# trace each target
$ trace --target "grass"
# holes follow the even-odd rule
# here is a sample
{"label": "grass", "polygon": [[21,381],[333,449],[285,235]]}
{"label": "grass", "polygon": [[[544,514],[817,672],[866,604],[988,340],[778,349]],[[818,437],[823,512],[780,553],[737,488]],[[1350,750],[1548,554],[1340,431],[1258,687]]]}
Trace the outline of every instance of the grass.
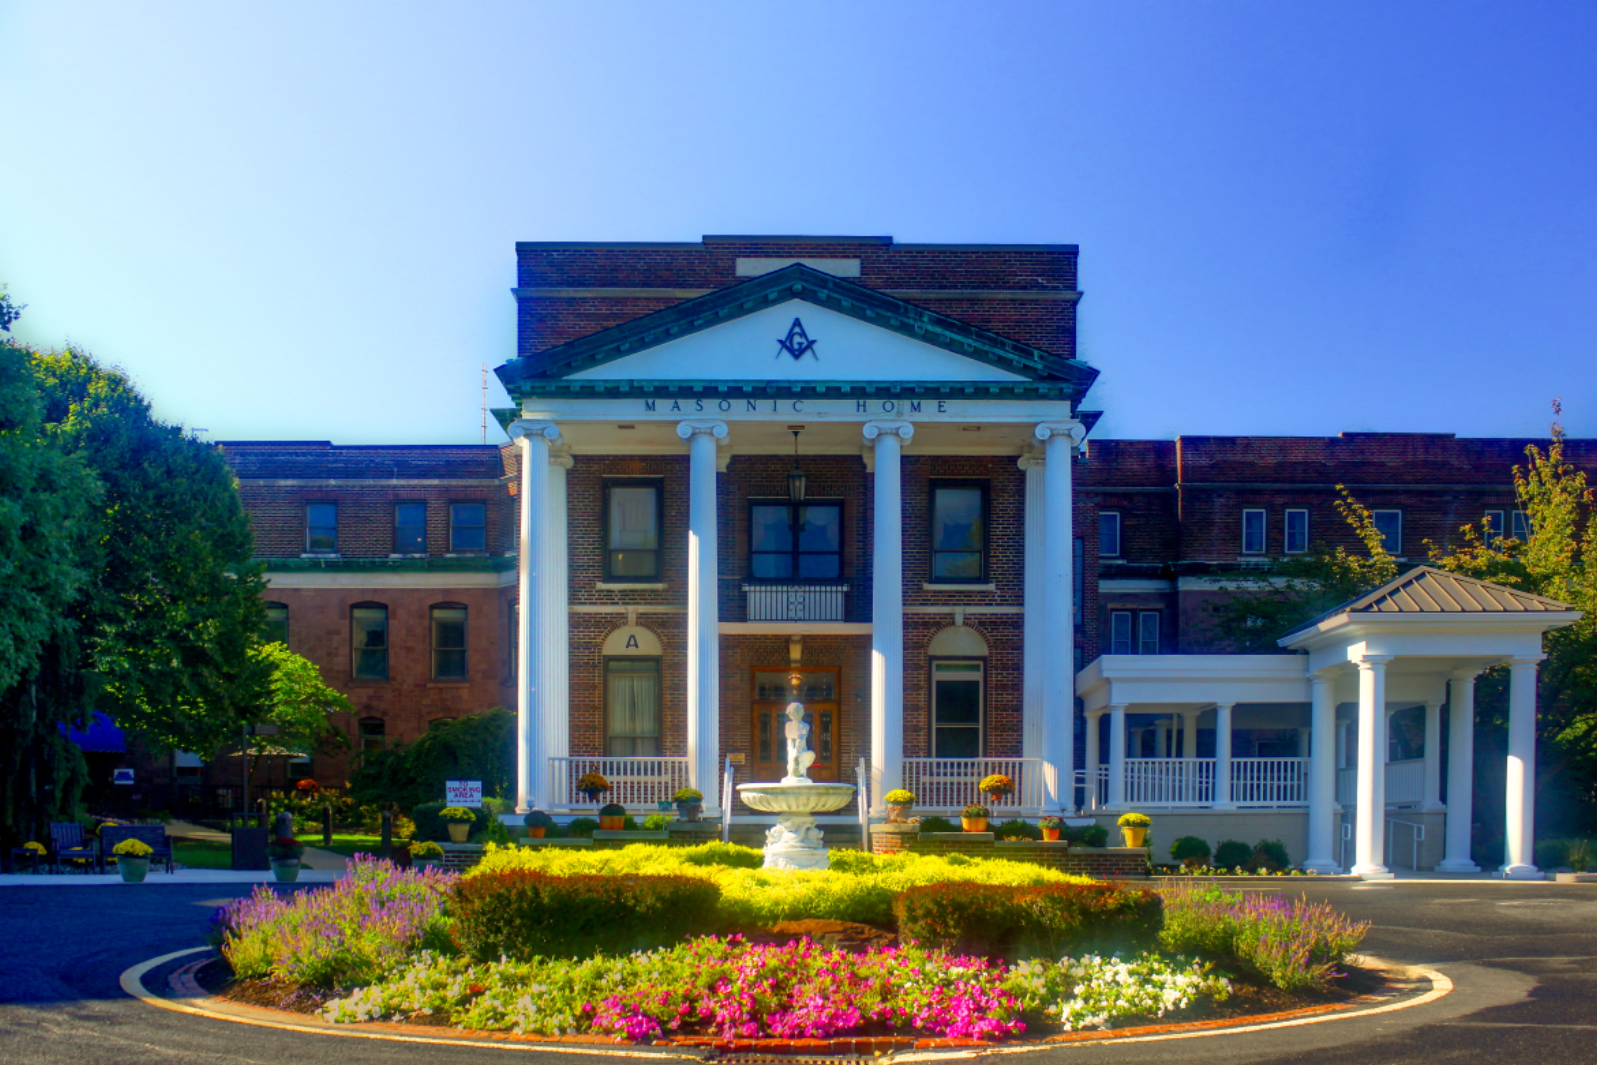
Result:
{"label": "grass", "polygon": [[231,869],[231,843],[222,841],[198,840],[179,840],[174,843],[174,857],[176,861],[189,868],[204,869]]}

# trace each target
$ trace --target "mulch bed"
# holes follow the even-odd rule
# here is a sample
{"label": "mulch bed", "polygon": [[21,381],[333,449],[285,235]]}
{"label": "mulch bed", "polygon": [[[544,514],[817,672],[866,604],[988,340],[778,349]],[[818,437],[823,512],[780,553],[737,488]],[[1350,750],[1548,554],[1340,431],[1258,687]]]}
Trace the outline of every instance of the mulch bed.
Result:
{"label": "mulch bed", "polygon": [[[1225,1003],[1205,1002],[1160,1018],[1128,1017],[1119,1022],[1115,1031],[1146,1028],[1165,1030],[1171,1026],[1193,1022],[1222,1022],[1315,1009],[1334,1009],[1377,996],[1390,989],[1389,973],[1349,966],[1330,989],[1292,994],[1269,985],[1233,979],[1233,994]],[[269,980],[234,980],[228,962],[217,956],[193,971],[193,979],[208,993],[240,1004],[310,1016],[342,993],[336,990],[291,987]],[[861,1033],[860,1040],[903,1042],[907,1046],[955,1045],[953,1041],[908,1037],[885,1028],[879,1033]],[[1065,1033],[1038,1026],[1022,1038],[1001,1041],[998,1045],[1015,1045],[1050,1038],[1090,1037],[1098,1033]],[[408,1026],[454,1030],[446,1016],[417,1014],[398,1023]],[[720,1047],[726,1040],[704,1035],[684,1035],[668,1040],[671,1045]],[[860,933],[855,928],[825,929],[845,942]],[[781,941],[792,938],[793,930],[783,925],[766,931],[772,942],[781,933],[788,933]],[[763,1044],[809,1042],[783,1040],[737,1040],[770,1049]],[[996,1045],[960,1040],[957,1045]],[[612,1042],[611,1037],[592,1037],[600,1042]],[[809,928],[811,935],[823,929]]]}

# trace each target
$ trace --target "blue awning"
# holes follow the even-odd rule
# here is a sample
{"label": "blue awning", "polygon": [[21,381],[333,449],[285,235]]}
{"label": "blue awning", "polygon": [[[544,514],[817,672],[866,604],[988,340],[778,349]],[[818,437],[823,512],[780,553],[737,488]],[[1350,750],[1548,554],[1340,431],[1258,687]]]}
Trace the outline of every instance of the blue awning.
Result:
{"label": "blue awning", "polygon": [[62,734],[87,753],[126,753],[127,747],[124,734],[110,717],[99,711],[93,711],[87,729],[71,727],[64,723],[59,725]]}

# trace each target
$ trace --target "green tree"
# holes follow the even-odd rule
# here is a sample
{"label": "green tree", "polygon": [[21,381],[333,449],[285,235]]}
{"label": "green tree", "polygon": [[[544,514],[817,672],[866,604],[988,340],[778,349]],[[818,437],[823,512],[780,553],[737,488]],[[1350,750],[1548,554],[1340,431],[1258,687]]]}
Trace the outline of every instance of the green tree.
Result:
{"label": "green tree", "polygon": [[446,780],[482,780],[485,797],[507,797],[513,794],[515,774],[515,714],[499,706],[491,710],[437,723],[412,744],[367,756],[351,778],[350,796],[360,803],[396,802],[408,810],[418,803],[443,799]]}
{"label": "green tree", "polygon": [[278,642],[254,646],[249,652],[266,677],[260,703],[251,715],[254,724],[268,726],[272,729],[270,743],[256,742],[249,751],[251,775],[255,772],[261,758],[274,755],[305,756],[349,745],[346,736],[332,721],[332,714],[351,711],[351,705],[343,694],[325,684],[316,665]]}

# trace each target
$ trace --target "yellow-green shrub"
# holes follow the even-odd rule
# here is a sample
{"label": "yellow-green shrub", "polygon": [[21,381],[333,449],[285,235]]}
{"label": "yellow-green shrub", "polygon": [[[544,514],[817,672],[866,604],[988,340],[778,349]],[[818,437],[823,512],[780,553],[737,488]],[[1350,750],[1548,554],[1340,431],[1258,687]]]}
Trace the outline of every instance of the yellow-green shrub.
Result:
{"label": "yellow-green shrub", "polygon": [[1069,876],[1040,866],[999,860],[975,860],[962,856],[874,855],[848,850],[832,850],[830,871],[787,871],[700,863],[716,860],[746,862],[752,849],[711,844],[688,849],[635,844],[618,850],[534,849],[489,848],[481,863],[467,876],[481,876],[518,868],[566,876],[598,873],[698,877],[712,881],[720,890],[719,913],[722,929],[756,928],[787,920],[834,919],[893,927],[893,897],[907,889],[949,881],[1018,886],[1092,882],[1087,878]]}

